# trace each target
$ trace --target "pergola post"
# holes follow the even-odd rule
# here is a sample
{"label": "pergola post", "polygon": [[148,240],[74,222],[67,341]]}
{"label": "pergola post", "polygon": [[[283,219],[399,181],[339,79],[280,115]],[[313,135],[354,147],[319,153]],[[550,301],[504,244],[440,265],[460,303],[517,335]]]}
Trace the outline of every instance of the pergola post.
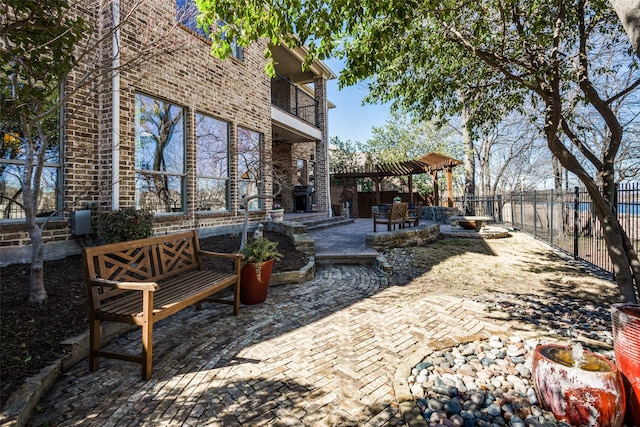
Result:
{"label": "pergola post", "polygon": [[413,187],[412,178],[412,174],[409,174],[408,177],[409,196],[409,203],[413,204],[414,202]]}
{"label": "pergola post", "polygon": [[454,205],[453,194],[453,181],[452,166],[447,166],[446,168],[447,186],[447,192],[448,196],[447,201],[447,207],[453,207]]}
{"label": "pergola post", "polygon": [[432,173],[433,184],[434,198],[434,206],[438,206],[440,205],[439,196],[439,187],[438,183],[437,170],[433,170]]}

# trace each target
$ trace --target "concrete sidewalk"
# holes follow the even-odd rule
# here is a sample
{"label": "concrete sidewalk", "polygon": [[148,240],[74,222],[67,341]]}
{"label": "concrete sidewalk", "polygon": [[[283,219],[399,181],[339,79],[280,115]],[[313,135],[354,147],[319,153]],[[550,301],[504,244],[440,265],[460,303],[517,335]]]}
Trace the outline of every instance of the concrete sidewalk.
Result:
{"label": "concrete sidewalk", "polygon": [[[140,365],[114,360],[102,360],[99,371],[89,374],[87,360],[83,361],[60,379],[41,401],[42,410],[33,417],[31,424],[117,426],[234,426],[238,425],[345,426],[405,426],[394,386],[394,376],[399,365],[430,346],[453,343],[473,335],[483,337],[507,327],[482,320],[482,305],[452,297],[428,295],[417,286],[388,286],[376,270],[365,266],[320,267],[314,280],[301,285],[273,287],[265,304],[242,307],[240,316],[231,316],[229,308],[207,305],[202,311],[186,310],[157,324],[154,334],[154,369],[151,381],[140,381]],[[133,332],[109,345],[113,350],[138,351],[139,333]]]}

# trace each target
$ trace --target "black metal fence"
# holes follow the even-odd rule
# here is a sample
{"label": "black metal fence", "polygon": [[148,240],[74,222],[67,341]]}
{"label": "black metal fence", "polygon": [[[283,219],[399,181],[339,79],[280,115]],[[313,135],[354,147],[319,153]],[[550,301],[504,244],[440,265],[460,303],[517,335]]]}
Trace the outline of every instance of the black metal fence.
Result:
{"label": "black metal fence", "polygon": [[[491,197],[466,196],[455,200],[455,206],[467,215],[490,216],[498,223],[525,232],[601,269],[612,272],[612,264],[608,254],[601,226],[594,212],[593,203],[586,190],[577,187],[572,191],[556,191],[552,190],[523,192],[514,192],[510,194]],[[640,237],[640,185],[636,183],[616,185],[616,200],[614,204],[619,221],[637,250],[639,249]]]}
{"label": "black metal fence", "polygon": [[318,116],[319,102],[314,98],[305,92],[282,76],[278,75],[271,80],[271,100],[272,104],[294,115],[304,121],[314,126],[318,127]]}

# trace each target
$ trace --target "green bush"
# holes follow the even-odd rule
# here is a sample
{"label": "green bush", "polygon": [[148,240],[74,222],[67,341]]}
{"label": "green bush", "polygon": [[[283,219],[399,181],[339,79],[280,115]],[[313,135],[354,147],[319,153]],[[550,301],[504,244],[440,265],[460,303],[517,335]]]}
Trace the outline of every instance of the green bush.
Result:
{"label": "green bush", "polygon": [[246,257],[245,258],[244,263],[256,263],[260,264],[271,259],[273,259],[277,261],[281,259],[282,254],[277,251],[277,242],[272,241],[262,237],[257,239],[249,241],[239,252]]}
{"label": "green bush", "polygon": [[151,213],[130,208],[121,208],[120,210],[108,212],[102,215],[101,221],[102,227],[102,234],[107,243],[115,243],[145,238],[152,236],[153,216]]}

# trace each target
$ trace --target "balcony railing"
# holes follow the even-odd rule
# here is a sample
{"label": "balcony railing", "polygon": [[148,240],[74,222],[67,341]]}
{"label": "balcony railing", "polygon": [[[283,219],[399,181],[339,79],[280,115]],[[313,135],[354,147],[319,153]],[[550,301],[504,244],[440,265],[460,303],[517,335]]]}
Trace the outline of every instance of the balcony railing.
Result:
{"label": "balcony railing", "polygon": [[287,112],[316,127],[319,126],[318,116],[319,102],[282,76],[279,75],[271,80],[271,100],[272,104]]}

